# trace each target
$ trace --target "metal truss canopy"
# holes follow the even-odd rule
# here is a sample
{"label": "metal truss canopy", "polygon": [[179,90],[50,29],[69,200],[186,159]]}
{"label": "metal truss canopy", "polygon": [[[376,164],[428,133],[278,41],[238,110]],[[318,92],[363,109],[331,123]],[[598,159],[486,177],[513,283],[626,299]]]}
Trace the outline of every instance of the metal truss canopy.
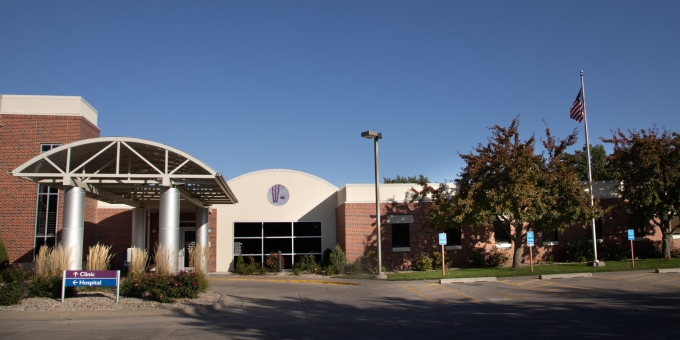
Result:
{"label": "metal truss canopy", "polygon": [[13,176],[22,178],[59,189],[69,186],[82,187],[88,197],[110,203],[121,203],[136,207],[142,207],[150,203],[157,204],[160,199],[161,187],[177,187],[183,201],[199,207],[208,207],[214,204],[233,204],[238,202],[236,198],[221,175],[197,159],[181,151],[160,143],[135,138],[117,137],[104,137],[83,140],[61,146],[39,155],[12,171]]}

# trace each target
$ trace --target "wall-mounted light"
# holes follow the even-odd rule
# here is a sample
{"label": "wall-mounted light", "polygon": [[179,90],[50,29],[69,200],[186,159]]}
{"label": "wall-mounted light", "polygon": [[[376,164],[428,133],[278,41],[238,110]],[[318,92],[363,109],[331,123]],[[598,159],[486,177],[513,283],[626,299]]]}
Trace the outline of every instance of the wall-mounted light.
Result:
{"label": "wall-mounted light", "polygon": [[152,229],[152,231],[151,229],[152,233],[156,234],[155,233],[157,232],[156,229]]}

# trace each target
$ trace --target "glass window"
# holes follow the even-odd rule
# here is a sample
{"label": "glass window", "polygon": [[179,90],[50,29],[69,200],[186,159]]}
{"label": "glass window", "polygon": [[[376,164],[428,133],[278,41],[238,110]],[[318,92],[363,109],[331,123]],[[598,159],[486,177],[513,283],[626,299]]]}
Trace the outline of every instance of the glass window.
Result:
{"label": "glass window", "polygon": [[263,227],[264,237],[283,237],[288,236],[288,237],[292,236],[292,224],[289,222],[264,222]]}
{"label": "glass window", "polygon": [[316,257],[321,258],[322,252],[322,229],[321,222],[238,222],[234,223],[234,254],[237,259],[239,251],[245,257],[254,257],[257,263],[262,264],[269,254],[281,251],[284,257],[286,268],[292,268],[294,262],[299,256],[312,254]]}
{"label": "glass window", "polygon": [[447,246],[461,246],[462,244],[462,235],[461,228],[459,227],[454,227],[446,231],[447,239]]}
{"label": "glass window", "polygon": [[[34,255],[37,255],[41,246],[45,245],[51,247],[56,246],[56,241],[58,214],[58,203],[59,197],[58,190],[39,183],[37,193],[36,215],[35,230]],[[54,149],[62,144],[42,144],[40,149],[41,153]]]}
{"label": "glass window", "polygon": [[262,222],[257,222],[255,223],[234,223],[234,237],[262,237]]}
{"label": "glass window", "polygon": [[675,215],[671,220],[671,228],[675,228],[676,229],[671,229],[674,238],[679,238],[680,236],[680,216]]}
{"label": "glass window", "polygon": [[634,230],[634,234],[635,238],[644,238],[645,236],[645,224],[644,222],[640,222]]}
{"label": "glass window", "polygon": [[494,230],[494,237],[497,244],[501,244],[503,245],[511,243],[511,239],[510,234],[511,231],[509,223],[497,220],[493,222]]}
{"label": "glass window", "polygon": [[294,222],[293,225],[294,232],[294,236],[321,236],[321,222]]}
{"label": "glass window", "polygon": [[403,223],[405,224],[392,224],[392,248],[401,248],[410,247],[410,241],[409,224]]}
{"label": "glass window", "polygon": [[558,231],[559,230],[556,229],[552,230],[547,230],[542,232],[542,239],[544,243],[555,244],[558,242]]}

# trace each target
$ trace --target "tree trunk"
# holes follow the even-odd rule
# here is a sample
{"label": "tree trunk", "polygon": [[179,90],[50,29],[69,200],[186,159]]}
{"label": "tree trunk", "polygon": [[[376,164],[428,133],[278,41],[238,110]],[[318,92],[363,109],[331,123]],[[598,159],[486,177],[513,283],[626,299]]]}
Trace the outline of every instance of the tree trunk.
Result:
{"label": "tree trunk", "polygon": [[523,251],[523,228],[521,223],[517,223],[515,229],[513,240],[513,253],[512,268],[521,268],[522,255]]}
{"label": "tree trunk", "polygon": [[673,242],[673,238],[672,229],[670,224],[670,220],[666,221],[662,221],[662,225],[661,229],[663,237],[662,242],[662,250],[663,258],[669,260],[671,259],[671,250]]}

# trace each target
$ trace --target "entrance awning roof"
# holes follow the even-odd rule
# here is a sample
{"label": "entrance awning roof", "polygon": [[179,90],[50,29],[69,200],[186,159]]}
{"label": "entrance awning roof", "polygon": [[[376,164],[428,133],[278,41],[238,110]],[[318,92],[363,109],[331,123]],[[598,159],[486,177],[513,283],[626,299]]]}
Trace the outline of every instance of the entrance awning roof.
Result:
{"label": "entrance awning roof", "polygon": [[83,140],[61,146],[39,155],[13,170],[13,176],[60,189],[66,186],[76,186],[84,188],[87,196],[104,202],[126,204],[134,207],[157,206],[162,186],[171,186],[179,189],[183,203],[190,203],[195,206],[206,207],[216,204],[234,204],[238,201],[222,176],[214,170],[194,157],[179,150],[163,144],[142,139],[122,137],[103,137]]}

